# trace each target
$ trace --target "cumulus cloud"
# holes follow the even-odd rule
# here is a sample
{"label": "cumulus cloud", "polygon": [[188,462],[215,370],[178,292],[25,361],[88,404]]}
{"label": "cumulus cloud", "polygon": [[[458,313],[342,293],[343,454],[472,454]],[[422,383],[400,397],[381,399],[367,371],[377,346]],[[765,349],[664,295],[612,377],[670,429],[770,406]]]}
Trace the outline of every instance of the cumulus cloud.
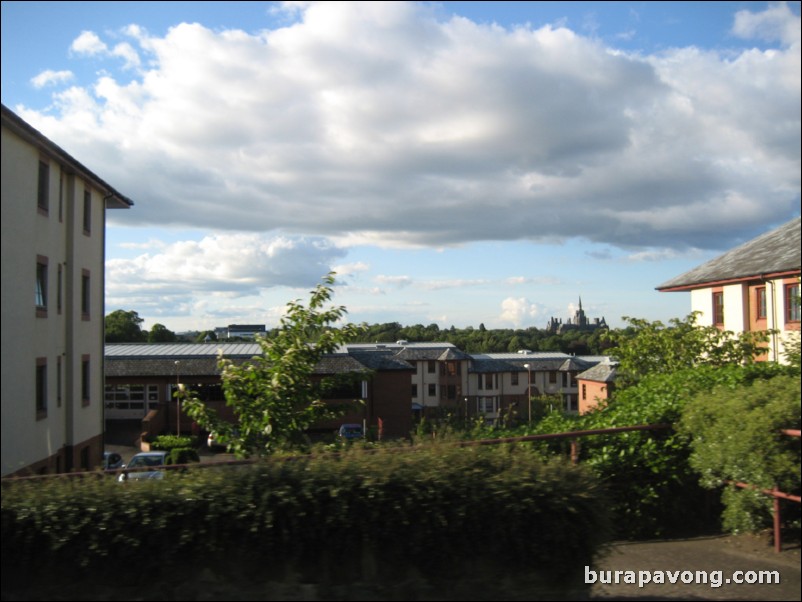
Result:
{"label": "cumulus cloud", "polygon": [[516,327],[532,324],[536,318],[542,317],[542,309],[537,303],[533,303],[523,297],[508,297],[502,301],[501,306],[502,312],[499,317],[500,321],[505,324],[510,324]]}
{"label": "cumulus cloud", "polygon": [[71,43],[70,50],[74,53],[80,55],[88,55],[90,56],[107,53],[108,49],[107,45],[100,39],[98,35],[90,31],[84,31]]}
{"label": "cumulus cloud", "polygon": [[74,74],[68,70],[55,71],[51,70],[45,70],[30,80],[32,84],[35,88],[40,89],[49,86],[67,82],[74,78]]}
{"label": "cumulus cloud", "polygon": [[783,4],[760,13],[743,11],[734,17],[733,32],[743,37],[775,40],[777,47],[733,53],[680,48],[649,56],[620,52],[562,25],[505,29],[456,16],[440,22],[423,5],[408,3],[322,3],[293,3],[285,26],[253,33],[182,23],[157,37],[132,24],[122,33],[130,40],[113,49],[96,34],[83,31],[70,48],[76,56],[122,57],[137,77],[105,74],[92,84],[56,94],[53,114],[19,108],[23,116],[137,202],[135,211],[109,217],[135,223],[235,230],[308,233],[354,244],[443,246],[479,240],[557,241],[578,237],[620,248],[724,248],[791,217],[800,207],[800,78],[799,19]]}
{"label": "cumulus cloud", "polygon": [[[138,68],[141,63],[139,54],[133,46],[127,42],[118,43],[110,51],[107,44],[95,33],[91,31],[84,31],[71,43],[70,50],[73,55],[97,57],[115,57],[124,59],[124,69]],[[137,39],[140,43],[144,41],[143,36],[144,31],[133,25],[124,29],[123,33]]]}
{"label": "cumulus cloud", "polygon": [[[263,290],[279,286],[296,287],[309,287],[318,284],[323,276],[329,272],[334,261],[341,258],[345,252],[320,237],[299,237],[244,233],[209,235],[199,241],[187,241],[158,245],[150,241],[147,246],[158,250],[153,253],[145,253],[132,259],[111,259],[106,263],[108,297],[112,302],[116,299],[154,298],[166,306],[187,304],[200,295],[224,295],[230,299],[254,295]],[[193,291],[182,296],[179,291]]]}
{"label": "cumulus cloud", "polygon": [[734,34],[742,38],[751,39],[757,38],[772,42],[779,41],[789,46],[800,45],[800,19],[790,9],[787,3],[778,3],[759,13],[755,13],[745,10],[736,13],[732,30]]}

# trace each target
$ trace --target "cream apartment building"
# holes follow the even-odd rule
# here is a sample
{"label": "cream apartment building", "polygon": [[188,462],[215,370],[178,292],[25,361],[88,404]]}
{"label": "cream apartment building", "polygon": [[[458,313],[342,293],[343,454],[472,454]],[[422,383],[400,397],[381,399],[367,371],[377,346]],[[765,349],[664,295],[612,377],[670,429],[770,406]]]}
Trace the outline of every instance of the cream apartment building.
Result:
{"label": "cream apartment building", "polygon": [[662,292],[682,291],[691,292],[691,311],[700,312],[699,325],[715,325],[721,329],[736,333],[764,330],[773,331],[764,360],[783,362],[786,342],[800,334],[800,271],[802,252],[800,248],[800,217],[795,219],[657,287]]}
{"label": "cream apartment building", "polygon": [[133,203],[6,107],[2,108],[2,476],[62,472],[91,468],[100,464],[103,447],[104,248],[106,209],[129,209]]}

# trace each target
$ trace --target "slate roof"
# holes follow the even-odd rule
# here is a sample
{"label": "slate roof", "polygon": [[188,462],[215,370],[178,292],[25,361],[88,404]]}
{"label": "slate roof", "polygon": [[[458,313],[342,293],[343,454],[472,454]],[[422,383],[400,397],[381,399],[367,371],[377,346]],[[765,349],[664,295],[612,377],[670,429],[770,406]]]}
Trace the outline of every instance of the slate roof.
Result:
{"label": "slate roof", "polygon": [[800,245],[800,218],[796,218],[774,230],[758,237],[726,253],[656,287],[660,291],[690,290],[696,288],[702,288],[713,283],[720,284],[754,278],[760,276],[773,276],[799,274],[802,263],[802,253]]}
{"label": "slate roof", "polygon": [[575,376],[577,380],[586,380],[605,383],[614,382],[616,378],[617,370],[616,365],[607,363],[601,363]]}
{"label": "slate roof", "polygon": [[208,343],[110,343],[105,346],[105,358],[171,358],[176,359],[206,357],[216,358],[222,353],[226,358],[245,357],[249,358],[261,354],[261,348],[258,343],[231,343],[212,342]]}
{"label": "slate roof", "polygon": [[535,352],[526,354],[508,353],[486,354],[478,354],[470,356],[473,361],[471,371],[479,373],[494,372],[524,372],[528,370],[524,365],[529,364],[531,371],[574,371],[585,370],[603,359],[597,356],[587,357],[582,356],[578,357],[559,352]]}
{"label": "slate roof", "polygon": [[[225,358],[237,364],[245,363],[262,352],[260,346],[254,343],[233,343],[209,344],[188,343],[184,344],[107,344],[105,348],[105,374],[110,377],[137,376],[219,376],[218,357],[222,353]],[[323,375],[374,370],[415,370],[410,364],[395,357],[395,350],[370,350],[366,348],[326,355],[315,367],[315,374]]]}

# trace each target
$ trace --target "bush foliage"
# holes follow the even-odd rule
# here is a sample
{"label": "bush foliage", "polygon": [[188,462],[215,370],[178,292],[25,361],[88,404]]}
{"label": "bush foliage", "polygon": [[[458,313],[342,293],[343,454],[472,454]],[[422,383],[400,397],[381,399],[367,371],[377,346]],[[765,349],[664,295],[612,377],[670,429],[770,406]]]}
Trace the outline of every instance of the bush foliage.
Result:
{"label": "bush foliage", "polygon": [[349,583],[370,577],[390,583],[412,572],[434,579],[493,575],[493,581],[534,574],[557,581],[582,570],[610,534],[608,507],[598,481],[583,467],[572,467],[560,460],[542,461],[532,450],[512,447],[462,448],[434,445],[399,453],[352,451],[315,457],[264,460],[249,466],[195,470],[159,481],[124,484],[97,478],[4,483],[2,502],[3,575],[32,575],[58,567],[71,579],[82,570],[122,578],[119,568],[135,562],[139,579],[145,572],[204,566],[232,563],[258,568],[258,579],[283,578],[291,572],[314,582],[325,580]]}
{"label": "bush foliage", "polygon": [[[691,447],[690,464],[699,474],[703,487],[717,488],[730,482],[748,483],[762,489],[770,489],[776,486],[782,491],[798,495],[800,490],[800,447],[798,439],[782,435],[780,429],[800,429],[800,378],[791,376],[779,376],[773,379],[733,388],[717,387],[711,391],[699,394],[687,405],[680,423],[681,432],[689,438]],[[723,526],[733,532],[754,531],[771,526],[772,499],[768,496],[731,485],[724,492]]]}
{"label": "bush foliage", "polygon": [[[691,450],[686,436],[671,428],[663,431],[602,435],[585,438],[581,440],[581,461],[597,473],[609,487],[620,536],[647,537],[684,533],[715,526],[718,519],[718,497],[701,487],[698,474],[689,461]],[[544,433],[648,424],[674,424],[680,421],[687,403],[693,398],[716,388],[733,396],[743,387],[753,382],[772,378],[786,371],[782,366],[766,363],[757,363],[744,366],[733,364],[722,366],[703,365],[666,374],[657,374],[642,378],[638,384],[619,391],[608,405],[579,417],[552,414],[539,424],[537,430]],[[565,443],[550,445],[565,454]]]}

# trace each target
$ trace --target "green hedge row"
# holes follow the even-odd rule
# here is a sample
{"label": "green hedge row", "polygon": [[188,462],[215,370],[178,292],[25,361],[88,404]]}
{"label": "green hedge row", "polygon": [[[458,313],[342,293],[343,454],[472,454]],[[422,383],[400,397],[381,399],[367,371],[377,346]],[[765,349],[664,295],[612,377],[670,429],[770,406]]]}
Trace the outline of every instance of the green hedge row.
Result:
{"label": "green hedge row", "polygon": [[[368,453],[356,450],[337,455],[266,461],[246,466],[212,468],[168,475],[163,481],[122,483],[100,478],[4,483],[2,499],[2,559],[5,590],[6,575],[53,574],[56,567],[73,582],[82,571],[94,577],[109,575],[118,583],[145,575],[170,582],[169,576],[198,574],[202,571],[255,576],[242,567],[253,567],[258,580],[296,580],[337,585],[359,582],[397,583],[402,576],[419,575],[429,583],[442,580],[490,587],[516,578],[583,589],[581,574],[611,533],[604,493],[590,471],[555,460],[544,462],[530,450],[519,447],[469,448],[434,446],[409,451]],[[437,593],[445,599],[467,599],[465,591],[451,590]],[[407,591],[400,600],[417,597]],[[84,587],[80,595],[91,598]]]}

